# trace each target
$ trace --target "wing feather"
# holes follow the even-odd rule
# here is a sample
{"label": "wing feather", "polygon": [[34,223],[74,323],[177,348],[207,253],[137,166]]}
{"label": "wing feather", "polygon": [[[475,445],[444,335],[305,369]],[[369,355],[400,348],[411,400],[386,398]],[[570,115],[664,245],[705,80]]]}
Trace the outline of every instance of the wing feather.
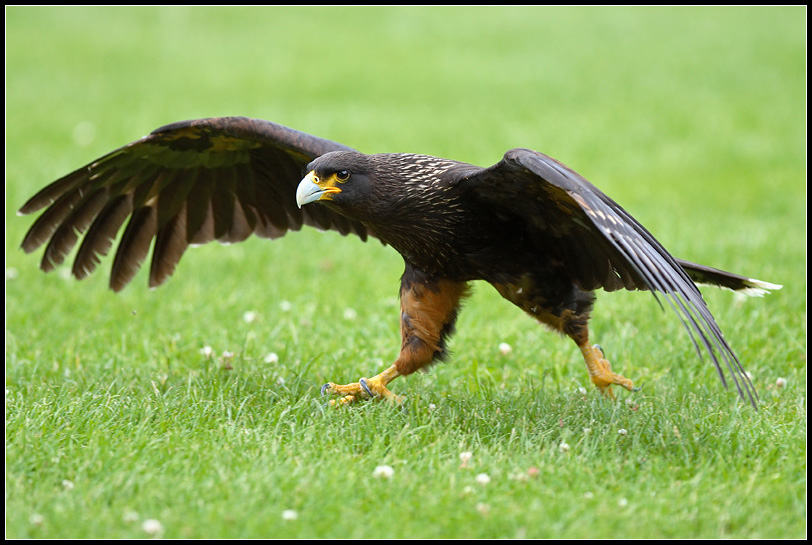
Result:
{"label": "wing feather", "polygon": [[[222,176],[216,180],[212,179],[212,183],[213,191],[210,202],[212,209],[214,224],[214,237],[218,240],[226,239],[234,220],[234,181],[227,176]],[[213,177],[214,171],[209,170],[205,171],[208,176]]]}
{"label": "wing feather", "polygon": [[77,253],[72,270],[74,277],[78,279],[84,278],[93,272],[100,262],[99,256],[105,256],[109,251],[121,226],[132,211],[132,194],[124,194],[111,199],[99,213],[89,228]]}
{"label": "wing feather", "polygon": [[351,221],[325,207],[309,207],[300,211],[295,202],[295,191],[307,163],[329,151],[350,149],[342,145],[266,121],[237,117],[185,121],[167,125],[130,144],[121,147],[43,188],[19,209],[22,215],[45,209],[26,234],[21,246],[27,253],[47,244],[40,267],[47,271],[62,263],[81,238],[71,272],[79,279],[93,272],[103,256],[109,252],[122,225],[130,218],[118,245],[111,274],[111,288],[121,290],[134,276],[153,244],[149,281],[151,286],[158,286],[169,277],[188,246],[218,240],[225,243],[240,242],[252,234],[273,239],[306,225],[346,234],[354,233],[365,240],[369,232],[362,223]]}
{"label": "wing feather", "polygon": [[119,291],[129,282],[139,269],[149,250],[149,246],[156,232],[157,218],[156,209],[152,206],[144,206],[134,211],[123,234],[114,259],[111,272],[110,287],[115,291]]}
{"label": "wing feather", "polygon": [[88,227],[106,203],[108,198],[108,192],[105,187],[99,190],[87,195],[78,203],[74,207],[71,212],[55,230],[47,246],[43,256],[43,263],[47,263],[48,267],[52,268],[62,264],[66,255],[71,251],[78,241],[79,237]]}
{"label": "wing feather", "polygon": [[57,196],[52,199],[48,197],[43,197],[51,203],[49,207],[33,224],[25,236],[22,243],[22,248],[27,252],[31,252],[50,239],[53,234],[70,213],[73,207],[81,198],[81,192],[76,190],[72,187],[67,187],[66,192]]}
{"label": "wing feather", "polygon": [[526,224],[529,233],[541,251],[551,252],[567,264],[576,284],[587,292],[601,287],[609,291],[622,288],[650,290],[662,308],[661,296],[682,321],[700,358],[706,354],[710,357],[723,383],[727,387],[726,369],[741,397],[755,405],[756,393],[740,362],[730,347],[693,281],[680,264],[647,230],[619,205],[571,169],[546,155],[530,150],[517,149],[508,151],[502,161],[492,167],[467,176],[459,182],[464,187],[468,187],[492,206],[509,210]]}
{"label": "wing feather", "polygon": [[163,283],[174,271],[177,264],[188,246],[186,235],[186,206],[182,204],[180,210],[172,218],[159,228],[154,245],[151,264],[149,283],[150,287],[156,287]]}

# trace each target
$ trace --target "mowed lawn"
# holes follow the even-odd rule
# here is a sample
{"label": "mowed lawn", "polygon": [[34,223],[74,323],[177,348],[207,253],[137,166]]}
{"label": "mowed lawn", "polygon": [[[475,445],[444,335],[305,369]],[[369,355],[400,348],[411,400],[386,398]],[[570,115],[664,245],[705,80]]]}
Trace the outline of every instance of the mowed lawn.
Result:
{"label": "mowed lawn", "polygon": [[[6,538],[802,538],[806,536],[806,8],[48,8],[6,7]],[[576,346],[537,325],[485,284],[479,284],[460,317],[449,361],[390,385],[409,399],[403,409],[371,402],[336,411],[326,408],[318,390],[325,381],[348,382],[377,373],[392,362],[400,348],[397,291],[403,260],[389,247],[307,229],[274,241],[254,238],[231,247],[212,244],[189,251],[165,286],[149,291],[144,270],[118,295],[106,288],[111,258],[82,283],[68,277],[69,265],[47,275],[37,270],[42,251],[27,256],[18,247],[33,218],[15,215],[22,202],[47,183],[168,122],[222,114],[265,118],[369,152],[415,151],[489,166],[511,147],[528,147],[550,154],[577,170],[627,209],[678,257],[782,284],[785,288],[760,300],[703,288],[712,312],[753,379],[761,400],[757,411],[722,386],[711,363],[700,360],[677,317],[645,293],[600,293],[591,329],[617,371],[643,386],[610,402],[592,389]]]}

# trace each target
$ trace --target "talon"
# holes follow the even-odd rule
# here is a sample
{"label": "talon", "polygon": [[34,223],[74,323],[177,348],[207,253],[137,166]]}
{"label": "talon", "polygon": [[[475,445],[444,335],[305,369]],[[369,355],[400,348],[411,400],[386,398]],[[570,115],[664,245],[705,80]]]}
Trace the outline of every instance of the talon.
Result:
{"label": "talon", "polygon": [[342,385],[329,382],[323,385],[320,390],[322,395],[330,394],[344,397],[332,400],[329,402],[332,407],[341,406],[365,399],[383,399],[400,404],[406,398],[394,394],[386,388],[387,383],[400,375],[394,365],[388,369],[372,378],[361,378],[358,382]]}
{"label": "talon", "polygon": [[586,363],[591,380],[599,390],[612,399],[616,398],[611,388],[612,385],[618,385],[630,391],[635,391],[632,381],[612,371],[610,362],[605,359],[603,350],[600,346],[596,344],[590,347],[588,344],[580,345]]}
{"label": "talon", "polygon": [[376,394],[370,389],[366,378],[362,378],[360,379],[359,380],[359,384],[369,397],[372,398],[376,397]]}
{"label": "talon", "polygon": [[605,352],[601,346],[602,345],[596,344],[594,344],[593,347],[597,349],[601,352],[601,355],[604,359],[605,357]]}

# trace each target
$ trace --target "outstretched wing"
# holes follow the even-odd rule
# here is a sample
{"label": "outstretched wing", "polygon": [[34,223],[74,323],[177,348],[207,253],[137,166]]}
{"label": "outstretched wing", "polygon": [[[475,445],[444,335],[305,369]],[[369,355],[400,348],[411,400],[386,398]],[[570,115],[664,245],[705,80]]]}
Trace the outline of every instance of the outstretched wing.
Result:
{"label": "outstretched wing", "polygon": [[364,241],[369,233],[366,227],[323,207],[298,208],[294,194],[308,162],[329,151],[351,149],[345,146],[266,121],[239,117],[223,117],[180,122],[161,127],[147,136],[114,151],[43,188],[18,211],[24,215],[47,207],[25,236],[21,247],[29,253],[47,241],[40,267],[47,272],[63,262],[83,233],[84,237],[75,258],[71,273],[80,280],[90,274],[110,249],[122,224],[129,218],[113,262],[110,285],[117,292],[133,278],[154,242],[149,279],[150,287],[162,284],[171,274],[188,246],[217,240],[226,243],[242,241],[252,234],[273,239],[306,225],[359,235]]}
{"label": "outstretched wing", "polygon": [[727,343],[695,284],[680,265],[656,239],[625,210],[578,174],[556,160],[532,150],[516,149],[507,152],[502,161],[491,167],[467,176],[458,183],[461,189],[469,188],[483,201],[524,223],[527,235],[535,248],[566,264],[575,283],[583,290],[642,289],[662,294],[683,322],[701,358],[704,350],[711,358],[723,383],[727,386],[723,367],[727,368],[741,396],[755,404],[755,390],[736,356]]}

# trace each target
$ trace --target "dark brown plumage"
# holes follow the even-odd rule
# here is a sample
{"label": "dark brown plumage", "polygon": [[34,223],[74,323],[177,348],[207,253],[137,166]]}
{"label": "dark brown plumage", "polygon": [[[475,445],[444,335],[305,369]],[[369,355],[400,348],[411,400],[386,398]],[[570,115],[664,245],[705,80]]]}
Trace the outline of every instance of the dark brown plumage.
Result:
{"label": "dark brown plumage", "polygon": [[587,326],[597,290],[638,289],[658,294],[679,314],[699,353],[709,354],[724,384],[729,375],[742,397],[755,404],[756,393],[693,282],[709,283],[739,291],[762,293],[778,286],[675,259],[626,211],[575,172],[551,158],[532,150],[510,149],[499,163],[489,168],[416,154],[364,155],[342,145],[261,120],[242,118],[214,118],[171,124],[109,154],[44,188],[19,210],[23,215],[45,208],[21,244],[27,253],[47,242],[40,268],[47,271],[62,263],[84,233],[72,270],[77,279],[89,275],[111,248],[120,228],[126,223],[113,262],[110,285],[117,292],[131,280],[153,245],[149,284],[154,287],[168,279],[189,244],[241,241],[253,234],[273,239],[305,225],[379,239],[401,253],[407,266],[401,281],[401,355],[390,368],[373,378],[342,386],[329,383],[322,389],[342,396],[341,403],[372,396],[398,398],[385,388],[394,377],[411,373],[442,357],[469,282],[481,279],[494,285],[501,295],[541,322],[570,337],[580,346],[593,382],[608,394],[613,383],[631,389],[632,382],[612,372],[602,352],[589,344]]}

